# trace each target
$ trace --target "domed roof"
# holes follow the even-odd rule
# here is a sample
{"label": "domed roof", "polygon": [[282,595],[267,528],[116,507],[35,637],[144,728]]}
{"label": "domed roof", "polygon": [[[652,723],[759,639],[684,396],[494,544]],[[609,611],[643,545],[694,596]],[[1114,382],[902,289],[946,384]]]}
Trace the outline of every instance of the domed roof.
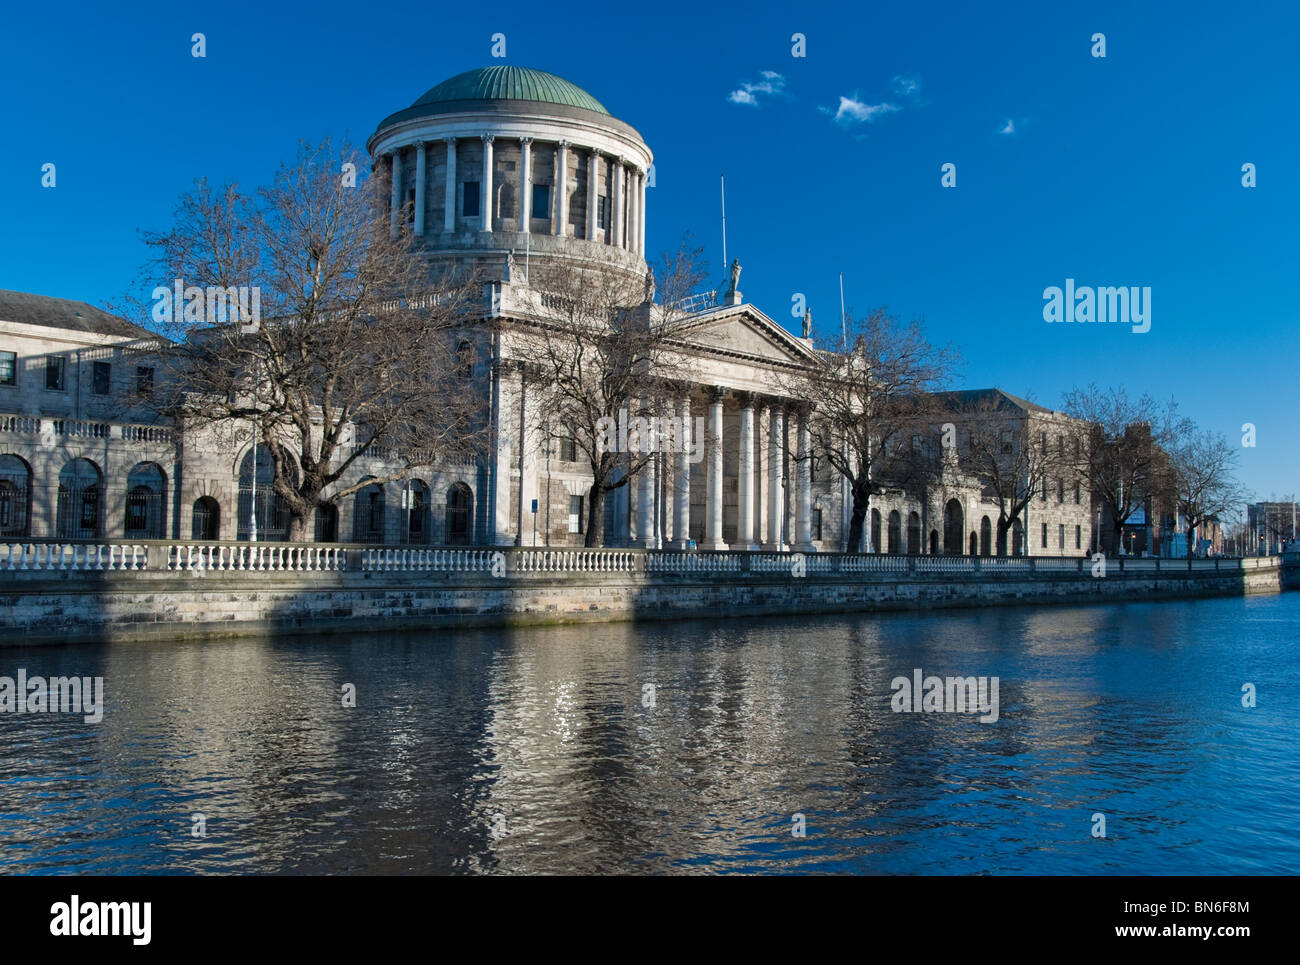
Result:
{"label": "domed roof", "polygon": [[467,71],[442,82],[427,92],[413,104],[412,108],[431,106],[444,102],[478,100],[518,100],[557,104],[588,110],[609,115],[604,106],[587,92],[569,81],[547,72],[528,68],[498,65]]}

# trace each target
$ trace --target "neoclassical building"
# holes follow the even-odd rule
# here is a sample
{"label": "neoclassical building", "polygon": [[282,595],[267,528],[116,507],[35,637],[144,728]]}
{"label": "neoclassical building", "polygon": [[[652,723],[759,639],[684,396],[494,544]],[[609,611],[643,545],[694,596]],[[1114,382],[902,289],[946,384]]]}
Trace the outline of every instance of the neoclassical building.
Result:
{"label": "neoclassical building", "polygon": [[[645,234],[654,155],[638,133],[580,87],[543,71],[495,65],[451,77],[381,122],[367,143],[375,173],[391,178],[391,228],[397,234],[404,217],[432,272],[460,265],[475,268],[484,285],[475,374],[490,408],[495,446],[483,461],[367,488],[317,518],[316,537],[324,541],[549,546],[583,544],[590,473],[564,435],[546,430],[540,395],[530,383],[527,333],[555,309],[528,281],[538,269],[614,272],[640,283],[646,279]],[[187,432],[184,426],[160,424],[116,401],[151,377],[148,355],[158,347],[151,333],[78,302],[0,292],[0,536],[14,537],[248,539],[255,520],[258,540],[284,538],[285,528],[269,490],[270,462],[253,451],[251,433]],[[695,377],[658,401],[670,415],[704,425],[708,438],[721,440],[696,461],[683,452],[660,452],[638,476],[605,499],[605,535],[608,544],[671,548],[847,550],[849,502],[844,482],[808,447],[807,402],[779,388],[819,357],[811,338],[794,335],[745,299],[733,279],[691,301],[674,324],[676,343]],[[996,509],[955,465],[924,502],[896,491],[875,498],[862,550],[889,553],[988,553]],[[1028,536],[1018,531],[1017,547],[1036,555],[1076,555],[1091,545],[1093,513],[1088,496],[1077,497],[1072,481],[1031,509]],[[348,483],[384,475],[392,464],[384,452],[366,452]]]}

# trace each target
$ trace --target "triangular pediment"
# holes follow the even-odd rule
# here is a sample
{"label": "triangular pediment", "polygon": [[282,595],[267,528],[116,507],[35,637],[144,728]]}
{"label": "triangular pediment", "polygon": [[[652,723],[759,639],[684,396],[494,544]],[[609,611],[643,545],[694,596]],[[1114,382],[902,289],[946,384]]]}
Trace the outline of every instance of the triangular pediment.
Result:
{"label": "triangular pediment", "polygon": [[711,354],[719,353],[779,364],[806,364],[816,359],[816,355],[807,343],[797,338],[753,306],[739,305],[720,308],[681,320],[674,325],[676,337]]}

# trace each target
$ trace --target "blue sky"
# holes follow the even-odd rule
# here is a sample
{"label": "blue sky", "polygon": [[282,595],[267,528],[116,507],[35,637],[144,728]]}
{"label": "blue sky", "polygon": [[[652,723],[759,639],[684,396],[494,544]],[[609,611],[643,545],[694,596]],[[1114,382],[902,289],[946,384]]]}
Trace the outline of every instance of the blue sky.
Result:
{"label": "blue sky", "polygon": [[[1055,407],[1066,388],[1094,381],[1178,399],[1185,413],[1237,440],[1246,421],[1257,426],[1257,448],[1242,448],[1242,479],[1262,496],[1300,491],[1295,288],[1300,237],[1300,74],[1293,59],[1300,14],[1293,4],[928,4],[870,11],[809,3],[493,4],[472,13],[459,5],[393,2],[368,6],[325,1],[299,7],[258,3],[16,6],[6,12],[0,112],[0,287],[106,303],[128,293],[146,256],[137,231],[167,227],[175,200],[197,176],[259,184],[305,140],[345,136],[361,146],[378,121],[450,75],[491,63],[491,35],[506,34],[508,63],[552,71],[579,84],[642,133],[656,154],[656,186],[648,192],[647,248],[660,253],[691,230],[723,278],[718,175],[727,175],[727,256],[741,259],[745,298],[794,330],[791,297],[805,294],[822,337],[836,337],[839,314],[838,273],[843,270],[850,312],[885,304],[963,352],[960,387],[996,385]],[[1151,287],[1152,329],[1044,323],[1043,290],[1069,278],[1081,285]],[[57,187],[41,188],[41,164],[57,164]],[[207,58],[190,57],[190,36],[206,34]],[[941,188],[941,164],[956,164],[957,187]],[[1095,32],[1106,34],[1106,58],[1090,55]],[[1243,188],[1241,167],[1256,164],[1257,187]],[[791,56],[795,32],[806,36],[806,58]]]}

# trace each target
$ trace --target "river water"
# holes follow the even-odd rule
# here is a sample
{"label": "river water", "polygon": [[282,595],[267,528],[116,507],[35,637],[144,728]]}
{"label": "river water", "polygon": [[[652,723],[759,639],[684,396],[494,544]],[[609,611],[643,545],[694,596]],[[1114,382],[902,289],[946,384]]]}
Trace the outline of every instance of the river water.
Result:
{"label": "river water", "polygon": [[[1300,873],[1300,592],[1275,596],[1084,607],[1027,607],[805,618],[754,619],[158,644],[0,649],[0,674],[103,676],[106,699],[102,722],[86,723],[81,714],[0,714],[0,873],[1034,873],[1135,874]],[[922,674],[998,677],[997,722],[969,713],[895,713],[892,680]],[[1257,706],[1243,707],[1242,687],[1255,686]]]}

